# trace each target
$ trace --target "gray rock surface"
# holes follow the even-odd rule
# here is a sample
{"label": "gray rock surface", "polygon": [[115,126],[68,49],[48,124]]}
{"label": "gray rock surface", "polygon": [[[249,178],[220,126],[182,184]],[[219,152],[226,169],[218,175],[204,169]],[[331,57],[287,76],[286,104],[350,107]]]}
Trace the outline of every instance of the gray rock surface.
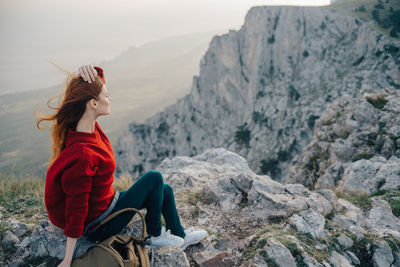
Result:
{"label": "gray rock surface", "polygon": [[[327,106],[336,99],[345,95],[352,97],[364,92],[370,93],[399,88],[399,54],[392,52],[399,48],[399,44],[376,32],[364,21],[326,7],[258,6],[250,9],[240,30],[231,30],[225,34],[214,36],[200,63],[200,73],[194,77],[190,93],[162,111],[147,119],[143,124],[132,122],[119,140],[116,148],[117,164],[117,175],[128,173],[135,177],[145,170],[153,169],[166,157],[197,155],[210,148],[223,147],[244,157],[253,171],[271,176],[274,180],[292,179],[292,173],[287,176],[287,168],[293,158],[303,150],[313,137],[314,125],[319,119],[326,124],[336,120],[336,110],[323,114]],[[332,134],[343,137],[349,134],[357,135],[358,129],[377,121],[381,113],[369,104],[361,106],[353,112],[341,117],[340,123],[330,130],[317,130],[316,135],[323,140],[332,140]],[[347,140],[332,145],[332,159],[348,159],[357,151],[349,145]],[[391,139],[387,139],[381,146],[383,153],[396,153]],[[307,178],[299,175],[290,183],[300,183]],[[364,129],[365,133],[376,130]],[[319,169],[326,168],[322,164]]]}
{"label": "gray rock surface", "polygon": [[298,231],[302,233],[309,234],[315,238],[323,237],[324,233],[325,218],[319,213],[316,211],[312,209],[308,209],[308,210],[303,211],[298,214],[294,214],[293,216],[289,218],[289,222],[291,226],[295,228],[297,232]]}
{"label": "gray rock surface", "polygon": [[179,248],[167,247],[162,247],[164,248],[157,249],[157,253],[154,253],[154,258],[151,259],[151,266],[156,266],[175,267],[189,267],[190,265],[185,253],[180,249]]}
{"label": "gray rock surface", "polygon": [[269,239],[267,242],[267,247],[264,248],[264,250],[268,256],[268,257],[272,259],[280,266],[295,267],[297,266],[295,261],[289,250],[278,241],[273,239]]}
{"label": "gray rock surface", "polygon": [[354,243],[352,239],[347,236],[348,235],[341,234],[337,239],[338,244],[345,249],[352,247]]}
{"label": "gray rock surface", "polygon": [[[364,260],[365,255],[358,253],[361,245],[365,251],[370,251],[370,262],[373,256],[378,264],[381,260],[394,262],[397,256],[396,251],[387,249],[386,240],[390,240],[392,245],[400,244],[400,223],[398,218],[394,216],[387,202],[378,196],[372,198],[371,209],[366,211],[361,209],[348,201],[337,197],[334,192],[328,189],[310,190],[299,184],[284,185],[265,175],[257,175],[247,165],[241,156],[221,148],[206,151],[192,158],[182,156],[164,160],[159,167],[165,182],[173,186],[178,210],[183,226],[187,228],[192,225],[209,231],[209,236],[198,244],[190,246],[183,251],[178,249],[149,250],[154,266],[162,266],[164,260],[177,266],[187,266],[191,263],[201,266],[239,266],[247,263],[251,266],[263,266],[263,260],[267,265],[269,258],[283,266],[295,266],[305,261],[311,266],[328,266],[327,264],[339,266]],[[26,233],[21,240],[15,239],[13,252],[5,252],[1,260],[7,264],[16,263],[26,259],[49,259],[61,260],[64,256],[66,239],[61,230],[44,220],[31,232]],[[121,233],[136,236],[141,232],[133,226],[141,227],[140,221],[135,221]],[[90,244],[82,241],[79,246],[78,255],[84,252]],[[251,257],[245,260],[252,250],[262,258]],[[338,251],[329,254],[330,250],[336,243]],[[13,225],[21,225],[20,221],[14,220]],[[215,184],[217,188],[210,188],[209,183]],[[236,196],[240,199],[239,203],[235,202]],[[3,238],[2,243],[7,242],[7,238]],[[330,255],[323,259],[320,255]],[[208,191],[216,193],[212,196]],[[227,202],[227,198],[235,204]]]}
{"label": "gray rock surface", "polygon": [[5,251],[14,249],[16,244],[18,244],[20,241],[17,235],[15,234],[11,231],[8,230],[4,232],[1,243],[2,245],[3,250],[5,250]]}
{"label": "gray rock surface", "polygon": [[[379,190],[395,190],[400,184],[400,136],[398,132],[398,126],[400,122],[400,104],[400,94],[399,90],[386,89],[378,93],[360,93],[356,96],[344,95],[329,104],[320,118],[315,121],[314,136],[310,143],[304,148],[302,153],[295,157],[288,168],[288,173],[284,180],[287,183],[301,183],[310,188],[337,188],[343,191],[371,194]],[[349,120],[358,125],[355,129],[344,127]]]}
{"label": "gray rock surface", "polygon": [[333,251],[329,259],[331,266],[338,267],[350,267],[354,266],[347,260],[347,258],[340,254],[335,251]]}
{"label": "gray rock surface", "polygon": [[375,243],[376,247],[374,251],[373,260],[373,262],[374,266],[379,267],[389,266],[393,266],[394,260],[390,246],[384,241],[379,241]]}

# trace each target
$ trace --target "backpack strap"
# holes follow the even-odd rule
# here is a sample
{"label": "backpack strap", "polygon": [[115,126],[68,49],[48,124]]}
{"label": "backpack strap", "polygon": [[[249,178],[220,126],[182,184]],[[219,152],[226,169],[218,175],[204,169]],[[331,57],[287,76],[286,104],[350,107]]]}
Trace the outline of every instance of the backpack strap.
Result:
{"label": "backpack strap", "polygon": [[[97,225],[92,231],[94,232],[100,227],[112,219],[121,214],[128,211],[133,211],[137,212],[140,216],[142,221],[143,229],[143,234],[141,239],[136,238],[132,237],[136,240],[141,241],[145,241],[146,231],[146,225],[144,216],[138,209],[134,208],[125,208],[115,212],[108,216]],[[129,225],[133,220],[134,215],[129,223],[126,225]]]}
{"label": "backpack strap", "polygon": [[115,206],[120,194],[119,191],[115,191],[115,194],[113,198],[112,202],[105,212],[88,224],[85,228],[83,232],[83,235],[86,236],[89,234],[90,234],[94,231],[93,230],[89,230],[90,227],[97,224],[103,220],[107,215],[109,215]]}

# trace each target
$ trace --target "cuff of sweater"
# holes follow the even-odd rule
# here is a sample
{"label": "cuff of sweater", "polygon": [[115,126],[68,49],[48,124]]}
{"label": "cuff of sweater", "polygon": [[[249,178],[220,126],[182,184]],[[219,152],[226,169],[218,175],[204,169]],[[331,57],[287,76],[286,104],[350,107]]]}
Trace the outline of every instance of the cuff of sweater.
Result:
{"label": "cuff of sweater", "polygon": [[84,228],[83,226],[75,226],[66,224],[63,233],[68,237],[77,238],[81,237],[83,232]]}

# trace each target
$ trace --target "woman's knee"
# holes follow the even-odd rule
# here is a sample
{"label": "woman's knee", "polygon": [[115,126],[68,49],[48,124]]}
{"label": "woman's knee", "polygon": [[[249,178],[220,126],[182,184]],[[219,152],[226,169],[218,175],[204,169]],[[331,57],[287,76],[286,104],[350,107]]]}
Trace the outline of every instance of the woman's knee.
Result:
{"label": "woman's knee", "polygon": [[168,184],[164,184],[164,196],[167,195],[173,196],[173,191],[172,187]]}
{"label": "woman's knee", "polygon": [[159,171],[155,170],[151,170],[146,173],[147,179],[151,182],[156,185],[162,183],[163,183],[163,177],[161,173]]}

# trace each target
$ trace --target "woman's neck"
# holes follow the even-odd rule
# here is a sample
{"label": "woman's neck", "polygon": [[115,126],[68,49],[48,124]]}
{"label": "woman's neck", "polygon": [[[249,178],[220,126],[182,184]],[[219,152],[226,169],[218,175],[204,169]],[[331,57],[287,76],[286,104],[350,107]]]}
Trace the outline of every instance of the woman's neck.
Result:
{"label": "woman's neck", "polygon": [[93,133],[95,132],[95,124],[96,120],[92,118],[86,117],[88,116],[83,116],[78,122],[76,127],[76,131],[82,132]]}

